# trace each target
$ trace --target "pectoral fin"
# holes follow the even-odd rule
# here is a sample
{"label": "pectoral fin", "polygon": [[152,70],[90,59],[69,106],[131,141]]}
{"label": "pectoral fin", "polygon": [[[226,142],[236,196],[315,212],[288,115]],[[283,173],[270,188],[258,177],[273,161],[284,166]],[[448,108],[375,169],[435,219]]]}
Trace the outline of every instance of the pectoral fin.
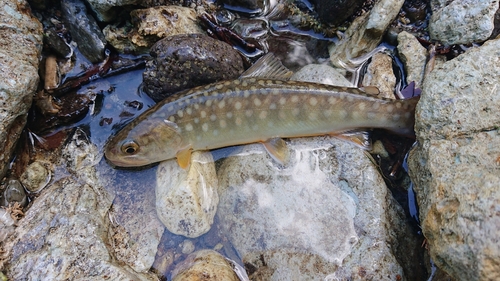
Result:
{"label": "pectoral fin", "polygon": [[241,78],[256,77],[261,77],[277,79],[288,80],[293,73],[288,69],[282,65],[281,61],[272,53],[269,53],[262,57],[254,64],[248,69],[240,76]]}
{"label": "pectoral fin", "polygon": [[269,154],[274,160],[283,165],[284,165],[289,162],[290,155],[289,154],[289,150],[284,140],[280,138],[272,138],[263,143],[264,147]]}
{"label": "pectoral fin", "polygon": [[176,156],[178,164],[182,169],[188,169],[190,165],[191,159],[192,148],[187,148],[177,152]]}
{"label": "pectoral fin", "polygon": [[347,131],[336,133],[334,133],[330,134],[330,135],[336,138],[346,141],[355,145],[365,150],[371,150],[372,148],[372,144],[369,132],[367,131],[355,130],[351,130],[353,131]]}

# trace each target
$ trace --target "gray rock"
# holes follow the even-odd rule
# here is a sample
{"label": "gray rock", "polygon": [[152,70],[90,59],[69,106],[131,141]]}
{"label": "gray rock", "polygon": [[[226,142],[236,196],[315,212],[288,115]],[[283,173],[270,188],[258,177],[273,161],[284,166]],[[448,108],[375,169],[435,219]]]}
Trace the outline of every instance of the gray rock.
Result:
{"label": "gray rock", "polygon": [[390,23],[396,18],[405,0],[381,0],[376,2],[372,10],[369,12],[355,19],[345,33],[343,38],[338,44],[330,46],[329,50],[330,54],[330,58],[333,64],[338,67],[342,67],[349,62],[349,60],[366,54],[374,49],[381,41],[382,37]]}
{"label": "gray rock", "polygon": [[32,102],[32,97],[38,85],[39,80],[38,71],[39,62],[42,45],[42,26],[38,20],[32,16],[27,1],[0,1],[0,23],[4,28],[0,29],[0,69],[0,114],[0,178],[4,177],[17,140],[26,123],[27,114]]}
{"label": "gray rock", "polygon": [[496,280],[500,278],[500,272],[497,261],[500,260],[500,245],[497,240],[500,235],[500,212],[498,211],[500,175],[500,131],[500,113],[496,109],[500,108],[500,89],[498,85],[500,78],[500,39],[486,42],[483,46],[471,49],[458,57],[441,65],[433,70],[424,82],[422,95],[416,111],[416,128],[419,145],[411,152],[409,159],[410,174],[415,184],[420,211],[420,218],[422,229],[427,241],[432,259],[439,267],[458,280]]}
{"label": "gray rock", "polygon": [[377,53],[372,56],[372,60],[368,66],[363,78],[363,86],[373,86],[378,88],[380,92],[380,96],[386,98],[395,98],[394,92],[396,84],[396,78],[393,71],[392,60],[390,56],[383,53]]}
{"label": "gray rock", "polygon": [[93,63],[101,62],[104,58],[104,52],[107,42],[95,19],[88,13],[85,4],[79,0],[61,0],[61,9],[65,22],[69,29],[73,40],[78,44],[78,48],[83,55],[90,61]]}
{"label": "gray rock", "polygon": [[487,40],[492,33],[494,28],[494,16],[499,7],[499,0],[433,0],[431,5],[432,11],[432,15],[429,22],[429,34],[431,39],[439,41],[445,45],[460,44],[465,44],[477,42],[481,42]]}
{"label": "gray rock", "polygon": [[109,250],[110,242],[108,236],[108,228],[110,224],[108,212],[113,202],[113,198],[97,179],[94,165],[99,161],[100,157],[95,146],[89,143],[83,132],[77,131],[62,153],[68,173],[57,180],[42,192],[19,222],[15,232],[4,241],[3,248],[10,255],[10,259],[5,269],[9,278],[13,280],[100,280],[106,275],[108,280],[156,280],[155,276],[149,273],[137,273],[117,260]]}
{"label": "gray rock", "polygon": [[20,178],[21,181],[25,187],[29,192],[37,193],[47,185],[51,179],[52,172],[53,166],[52,164],[44,161],[35,161],[27,166],[24,171]]}
{"label": "gray rock", "polygon": [[452,138],[458,136],[500,127],[500,111],[495,109],[500,108],[500,87],[498,86],[500,69],[500,39],[487,42],[479,48],[472,48],[462,55],[441,65],[436,66],[426,79],[423,86],[424,92],[416,110],[417,121],[415,126],[416,132],[420,139]]}
{"label": "gray rock", "polygon": [[3,207],[11,205],[17,202],[22,208],[27,206],[28,200],[25,190],[20,181],[15,178],[11,177],[6,180],[5,184],[5,188],[0,196],[0,206],[4,206]]}
{"label": "gray rock", "polygon": [[164,99],[165,97],[181,90],[218,81],[237,78],[243,71],[243,64],[240,55],[228,44],[205,35],[199,34],[190,34],[188,35],[178,35],[165,38],[157,42],[151,49],[151,53],[153,60],[147,63],[143,76],[144,89],[149,96],[157,101]]}
{"label": "gray rock", "polygon": [[108,25],[103,31],[108,42],[119,51],[140,53],[147,52],[152,45],[159,40],[165,37],[181,34],[205,33],[198,24],[195,10],[190,8],[177,6],[160,6],[146,9],[141,9],[133,10],[130,14],[133,28],[129,25],[122,26]]}
{"label": "gray rock", "polygon": [[175,160],[165,161],[160,164],[157,171],[156,202],[156,209],[159,218],[170,232],[192,238],[197,237],[209,231],[213,222],[219,200],[217,189],[218,183],[212,156],[210,152],[206,152],[194,151],[191,158],[192,163],[187,171],[181,168]]}
{"label": "gray rock", "polygon": [[423,81],[424,75],[427,59],[427,51],[418,41],[413,35],[403,30],[397,37],[398,41],[398,45],[397,47],[400,58],[404,65],[406,73],[406,79],[408,83],[415,81],[415,87],[421,87]]}
{"label": "gray rock", "polygon": [[331,85],[341,86],[352,87],[351,82],[346,79],[345,76],[340,73],[339,69],[334,68],[327,65],[317,64],[310,64],[303,67],[292,75],[291,80],[305,81],[309,82],[313,82]]}
{"label": "gray rock", "polygon": [[[304,139],[293,139],[289,142],[292,153],[291,162],[284,167],[276,165],[259,144],[244,146],[239,153],[224,160],[218,170],[220,202],[217,214],[222,233],[226,234],[245,264],[254,270],[250,276],[251,280],[314,280],[333,279],[344,280],[357,276],[361,267],[365,272],[364,278],[378,280],[387,278],[394,279],[405,276],[410,280],[416,280],[413,271],[403,272],[403,265],[412,268],[415,258],[408,246],[411,235],[401,207],[392,199],[379,172],[361,150],[341,141],[325,137]],[[397,259],[399,255],[413,256],[410,261],[403,262]],[[396,249],[405,250],[398,254]]]}

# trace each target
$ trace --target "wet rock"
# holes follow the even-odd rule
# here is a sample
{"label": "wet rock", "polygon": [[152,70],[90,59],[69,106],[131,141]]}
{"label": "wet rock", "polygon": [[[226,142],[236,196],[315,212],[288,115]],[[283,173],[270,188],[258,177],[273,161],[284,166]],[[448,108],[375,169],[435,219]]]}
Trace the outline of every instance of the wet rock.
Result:
{"label": "wet rock", "polygon": [[485,41],[492,34],[494,27],[494,17],[495,13],[499,8],[499,4],[498,0],[457,0],[453,1],[443,0],[433,0],[431,3],[432,15],[429,21],[429,34],[432,40],[436,40],[446,45],[459,44],[466,44]]}
{"label": "wet rock", "polygon": [[310,64],[303,67],[292,75],[291,80],[305,81],[310,82],[314,82],[324,84],[340,86],[352,87],[352,83],[343,76],[338,69],[326,65],[320,64]]}
{"label": "wet rock", "polygon": [[60,37],[54,27],[51,27],[44,31],[44,41],[43,41],[46,47],[52,51],[56,55],[61,58],[68,58],[72,55],[72,51],[71,48],[62,37]]}
{"label": "wet rock", "polygon": [[14,204],[16,201],[21,207],[25,207],[28,203],[27,196],[23,186],[20,181],[15,178],[8,178],[5,184],[5,188],[1,196],[0,206],[8,206]]}
{"label": "wet rock", "polygon": [[[259,144],[242,147],[240,152],[224,160],[218,170],[220,202],[217,215],[221,228],[242,258],[252,280],[321,280],[327,278],[347,280],[356,276],[363,270],[363,279],[398,279],[405,276],[410,280],[415,280],[414,249],[420,246],[410,240],[411,235],[402,210],[390,195],[379,172],[361,150],[341,141],[327,137],[290,139],[291,161],[284,167],[276,165]],[[409,258],[404,261],[398,258],[405,255]]]}
{"label": "wet rock", "polygon": [[394,92],[396,84],[396,78],[393,71],[392,59],[389,55],[382,53],[377,53],[372,56],[372,60],[368,66],[363,78],[363,86],[374,86],[378,88],[381,97],[395,99]]}
{"label": "wet rock", "polygon": [[266,5],[266,1],[262,0],[222,0],[221,2],[224,4],[225,8],[232,10],[239,11],[241,11],[252,14],[256,14],[264,12],[266,8],[265,5]]}
{"label": "wet rock", "polygon": [[181,90],[218,81],[237,78],[243,71],[243,64],[240,55],[228,44],[205,35],[199,34],[191,34],[189,35],[178,35],[165,38],[157,42],[151,49],[151,53],[153,60],[147,63],[143,76],[144,89],[149,96],[157,101],[161,100],[167,96]]}
{"label": "wet rock", "polygon": [[101,158],[95,145],[91,145],[83,132],[77,131],[71,140],[65,147],[62,152],[64,164],[69,174],[63,175],[43,191],[28,210],[25,217],[20,220],[14,233],[4,241],[3,248],[9,255],[9,261],[4,269],[10,280],[30,280],[34,279],[55,280],[70,279],[76,276],[87,280],[100,279],[107,275],[107,280],[155,280],[154,276],[148,273],[138,274],[117,260],[109,250],[108,228],[110,224],[108,212],[113,202],[113,197],[98,180],[94,166]]}
{"label": "wet rock", "polygon": [[85,4],[79,0],[61,0],[61,9],[65,22],[69,29],[73,40],[78,44],[78,48],[83,55],[90,61],[93,63],[97,63],[103,60],[105,55],[104,53],[106,45],[106,40],[95,20],[87,11]]}
{"label": "wet rock", "polygon": [[416,132],[419,145],[411,153],[409,159],[410,174],[414,182],[419,205],[422,230],[426,238],[431,256],[436,265],[458,280],[497,280],[500,276],[498,261],[500,257],[500,247],[497,240],[500,234],[500,214],[498,210],[500,173],[500,134],[497,130],[500,126],[500,112],[494,109],[500,108],[500,89],[497,84],[500,79],[500,39],[486,42],[483,46],[471,49],[454,59],[446,62],[433,70],[425,79],[421,99],[416,110]]}
{"label": "wet rock", "polygon": [[311,2],[314,6],[315,10],[319,17],[323,22],[328,23],[335,25],[341,24],[356,12],[366,0],[356,0],[352,1],[338,0],[312,0]]}
{"label": "wet rock", "polygon": [[398,51],[400,58],[404,65],[407,76],[406,79],[408,83],[415,81],[415,87],[419,88],[422,84],[424,78],[424,74],[427,60],[427,51],[418,41],[414,36],[407,32],[403,31],[397,36],[398,42]]}
{"label": "wet rock", "polygon": [[212,281],[238,281],[240,280],[233,270],[231,264],[221,255],[217,252],[212,250],[201,250],[191,254],[175,268],[172,274],[172,280],[175,281],[187,280],[192,281],[201,280]]}
{"label": "wet rock", "polygon": [[140,53],[147,52],[152,45],[159,40],[166,37],[181,34],[205,33],[198,24],[195,10],[190,8],[177,6],[160,6],[146,9],[140,9],[134,10],[130,13],[131,19],[131,25],[120,26],[112,25],[108,25],[103,31],[107,39],[116,49],[120,51]]}
{"label": "wet rock", "polygon": [[192,238],[197,237],[207,232],[210,228],[213,222],[219,200],[218,194],[216,188],[218,184],[212,156],[209,152],[194,151],[192,155],[191,160],[191,165],[187,171],[179,167],[178,163],[174,160],[162,162],[159,166],[157,172],[156,203],[156,209],[159,218],[170,232]]}
{"label": "wet rock", "polygon": [[0,69],[0,111],[0,178],[4,177],[16,143],[21,132],[26,123],[26,115],[31,105],[32,97],[37,87],[39,79],[38,73],[39,59],[42,46],[42,26],[38,20],[31,15],[30,9],[26,1],[0,1],[0,24],[5,27],[0,29]]}
{"label": "wet rock", "polygon": [[389,25],[397,16],[405,0],[381,0],[376,3],[371,11],[355,19],[345,33],[343,38],[338,44],[330,46],[330,59],[335,66],[340,67],[349,62],[349,60],[363,55],[371,51],[381,42],[383,34]]}
{"label": "wet rock", "polygon": [[25,170],[21,176],[20,179],[23,184],[29,192],[36,193],[43,189],[49,182],[51,178],[52,172],[51,164],[46,162],[39,161],[35,161],[27,166]]}

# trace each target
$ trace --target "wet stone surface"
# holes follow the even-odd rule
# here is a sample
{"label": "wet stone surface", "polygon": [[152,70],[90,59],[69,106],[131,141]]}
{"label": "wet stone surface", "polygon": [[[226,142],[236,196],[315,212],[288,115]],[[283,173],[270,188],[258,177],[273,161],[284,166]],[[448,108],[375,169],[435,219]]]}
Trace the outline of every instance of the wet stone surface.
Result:
{"label": "wet stone surface", "polygon": [[155,100],[158,101],[172,94],[181,90],[218,81],[237,78],[243,71],[243,64],[238,52],[229,45],[206,35],[198,34],[192,34],[190,35],[180,35],[168,37],[157,42],[151,49],[151,53],[153,60],[148,62],[143,75],[144,87],[149,96]]}

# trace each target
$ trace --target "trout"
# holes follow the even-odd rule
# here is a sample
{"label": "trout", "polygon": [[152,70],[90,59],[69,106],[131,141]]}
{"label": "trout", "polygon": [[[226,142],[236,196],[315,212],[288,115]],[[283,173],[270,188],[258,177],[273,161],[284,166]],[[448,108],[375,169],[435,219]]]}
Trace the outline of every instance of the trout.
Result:
{"label": "trout", "polygon": [[143,113],[109,139],[105,149],[105,157],[116,166],[127,167],[141,166],[165,160],[176,158],[180,166],[184,168],[189,167],[191,150],[208,150],[237,145],[259,142],[263,143],[270,154],[280,160],[284,142],[276,141],[277,138],[288,138],[327,135],[337,135],[347,131],[375,128],[386,129],[400,135],[414,137],[414,114],[418,97],[404,100],[385,99],[370,95],[357,88],[340,87],[307,82],[290,81],[278,79],[247,76],[231,81],[224,81],[194,88],[176,94],[160,102]]}

